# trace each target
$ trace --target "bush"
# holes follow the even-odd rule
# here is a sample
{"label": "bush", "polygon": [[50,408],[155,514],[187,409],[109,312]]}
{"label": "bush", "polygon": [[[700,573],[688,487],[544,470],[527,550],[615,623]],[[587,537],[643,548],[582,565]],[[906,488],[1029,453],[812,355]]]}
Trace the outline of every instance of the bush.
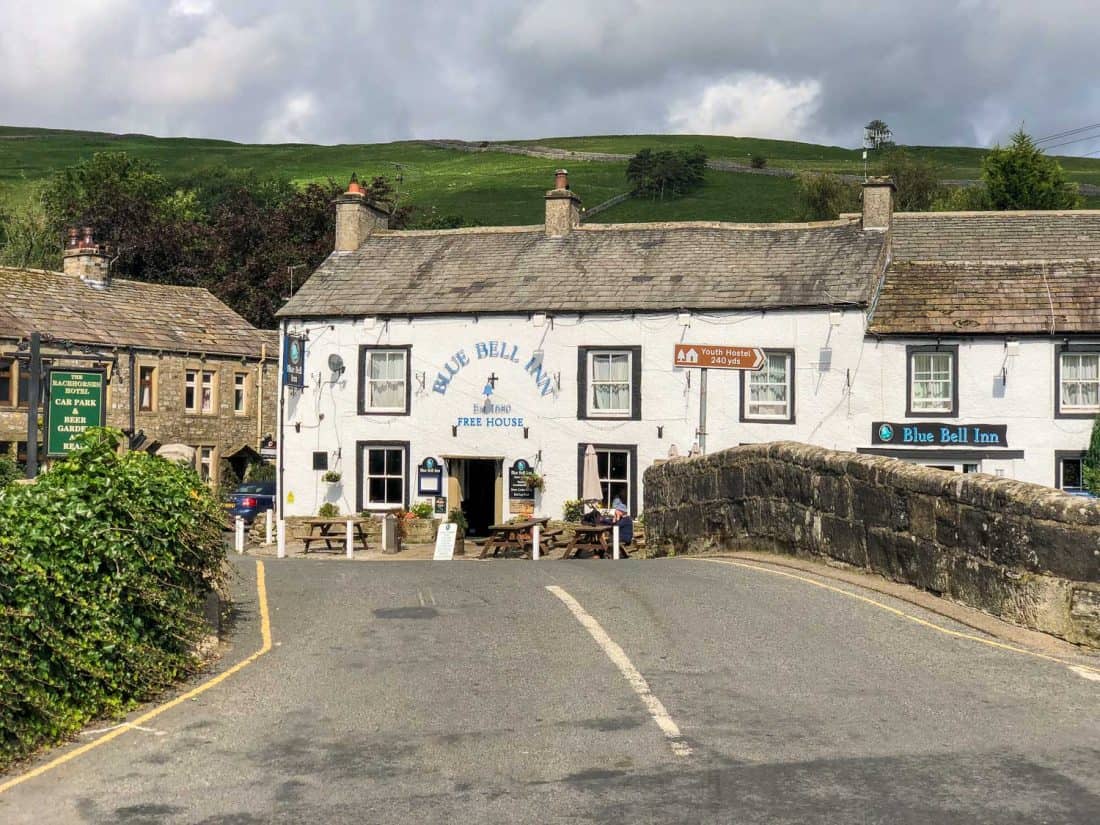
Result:
{"label": "bush", "polygon": [[194,470],[141,452],[116,453],[122,434],[116,430],[92,430],[81,436],[81,447],[29,485],[11,485],[0,500],[0,674],[0,766],[45,744],[60,741],[94,718],[119,713],[161,691],[201,666],[194,649],[207,632],[202,610],[208,591],[225,583],[221,507]]}
{"label": "bush", "polygon": [[430,502],[422,501],[415,504],[410,508],[410,512],[418,519],[431,519],[434,515],[434,511],[433,504]]}
{"label": "bush", "polygon": [[563,517],[565,521],[579,523],[584,513],[584,507],[583,502],[579,499],[570,499],[563,502]]}
{"label": "bush", "polygon": [[247,465],[244,475],[244,481],[249,482],[275,481],[277,474],[275,464],[264,461],[260,462],[253,462]]}
{"label": "bush", "polygon": [[462,510],[458,508],[452,508],[448,514],[448,521],[456,524],[463,535],[464,535],[468,528],[468,522]]}
{"label": "bush", "polygon": [[318,515],[322,518],[334,518],[340,515],[339,507],[334,503],[330,502],[326,502],[319,507]]}
{"label": "bush", "polygon": [[0,488],[2,488],[12,481],[23,476],[17,465],[10,457],[4,456],[0,456]]}
{"label": "bush", "polygon": [[766,167],[767,163],[767,158],[762,155],[754,154],[750,156],[750,164],[752,169],[762,169]]}
{"label": "bush", "polygon": [[858,185],[847,183],[834,174],[804,173],[799,176],[798,206],[799,218],[809,221],[836,219],[841,213],[860,211],[860,189]]}

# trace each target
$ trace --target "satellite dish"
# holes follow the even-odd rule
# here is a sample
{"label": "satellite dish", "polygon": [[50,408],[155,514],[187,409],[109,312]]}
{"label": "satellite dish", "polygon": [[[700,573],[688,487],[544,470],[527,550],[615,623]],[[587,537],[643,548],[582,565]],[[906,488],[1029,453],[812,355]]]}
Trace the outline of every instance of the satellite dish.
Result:
{"label": "satellite dish", "polygon": [[342,373],[345,369],[345,365],[342,357],[338,354],[333,353],[328,356],[328,365],[331,371],[337,373]]}

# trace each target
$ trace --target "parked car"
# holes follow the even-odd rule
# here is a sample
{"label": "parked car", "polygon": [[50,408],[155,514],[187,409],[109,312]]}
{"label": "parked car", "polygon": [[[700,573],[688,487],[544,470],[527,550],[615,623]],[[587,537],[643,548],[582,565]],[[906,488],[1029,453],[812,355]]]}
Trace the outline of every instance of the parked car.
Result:
{"label": "parked car", "polygon": [[239,516],[244,520],[246,524],[250,524],[258,517],[268,510],[275,509],[275,481],[243,482],[229,497],[230,501],[227,505],[227,514],[231,523]]}

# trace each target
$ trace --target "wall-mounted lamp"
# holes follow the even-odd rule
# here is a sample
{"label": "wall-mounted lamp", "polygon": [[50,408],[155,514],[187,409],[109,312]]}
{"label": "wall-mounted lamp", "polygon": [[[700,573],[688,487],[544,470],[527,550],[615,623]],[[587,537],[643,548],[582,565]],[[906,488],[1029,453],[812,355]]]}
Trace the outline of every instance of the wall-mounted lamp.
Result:
{"label": "wall-mounted lamp", "polygon": [[662,440],[663,436],[663,425],[658,425],[657,428],[657,438]]}
{"label": "wall-mounted lamp", "polygon": [[301,429],[301,423],[299,422],[295,422],[294,426],[295,430],[296,433],[300,433]]}
{"label": "wall-mounted lamp", "polygon": [[457,437],[458,433],[458,426],[456,425],[452,425],[451,428],[453,437]]}
{"label": "wall-mounted lamp", "polygon": [[426,372],[422,371],[416,371],[415,376],[418,384],[418,388],[421,392],[425,389],[426,383]]}
{"label": "wall-mounted lamp", "polygon": [[554,374],[554,380],[555,392],[560,391],[561,387],[561,375],[560,370]]}
{"label": "wall-mounted lamp", "polygon": [[533,314],[532,318],[532,322],[534,327],[542,327],[546,325],[547,317],[545,313],[538,312]]}
{"label": "wall-mounted lamp", "polygon": [[529,427],[524,427],[523,430],[523,435],[524,439],[528,439],[529,437]]}
{"label": "wall-mounted lamp", "polygon": [[682,326],[688,327],[691,326],[692,316],[690,312],[682,311],[677,314],[677,323]]}

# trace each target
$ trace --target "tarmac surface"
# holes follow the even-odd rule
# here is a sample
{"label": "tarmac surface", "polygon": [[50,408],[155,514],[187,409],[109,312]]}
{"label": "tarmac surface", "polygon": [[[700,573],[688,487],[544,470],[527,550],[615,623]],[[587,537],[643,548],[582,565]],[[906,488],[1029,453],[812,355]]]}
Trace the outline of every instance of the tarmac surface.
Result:
{"label": "tarmac surface", "polygon": [[[315,560],[235,558],[239,614],[230,634],[231,648],[211,673],[196,681],[199,691],[98,746],[77,752],[77,747],[105,736],[102,727],[22,768],[41,771],[0,793],[0,823],[1100,823],[1100,662],[1069,651],[1060,656],[1008,643],[886,594],[755,560],[392,562],[384,564],[318,563]],[[272,645],[264,654],[257,576],[262,563]],[[198,684],[240,666],[208,689]]]}

